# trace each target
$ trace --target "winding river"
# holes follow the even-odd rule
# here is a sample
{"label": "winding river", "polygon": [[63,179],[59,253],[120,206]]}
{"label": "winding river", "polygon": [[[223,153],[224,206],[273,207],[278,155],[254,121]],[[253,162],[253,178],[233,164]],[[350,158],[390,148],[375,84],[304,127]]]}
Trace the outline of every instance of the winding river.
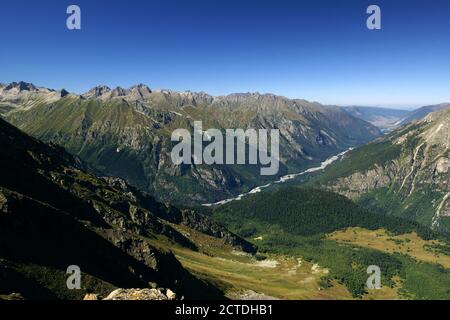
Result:
{"label": "winding river", "polygon": [[299,173],[291,174],[280,177],[280,179],[262,186],[259,186],[253,189],[246,193],[241,194],[233,198],[226,199],[215,203],[203,204],[203,206],[208,207],[216,206],[221,205],[234,201],[239,201],[244,197],[248,195],[255,194],[260,192],[264,189],[269,187],[275,184],[280,184],[293,179],[299,176],[306,175],[304,174],[312,173],[323,170],[330,165],[339,159],[349,151],[353,150],[353,148],[350,148],[345,151],[333,156],[322,162],[320,166],[311,168],[308,169]]}

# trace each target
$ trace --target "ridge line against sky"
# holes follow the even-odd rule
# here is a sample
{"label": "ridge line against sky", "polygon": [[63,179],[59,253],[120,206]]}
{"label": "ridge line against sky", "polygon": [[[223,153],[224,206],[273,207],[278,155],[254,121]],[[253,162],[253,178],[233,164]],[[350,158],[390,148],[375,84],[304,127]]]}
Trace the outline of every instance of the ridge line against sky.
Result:
{"label": "ridge line against sky", "polygon": [[132,88],[133,86],[144,85],[148,87],[152,92],[163,91],[170,91],[176,93],[186,93],[205,94],[215,98],[220,97],[224,97],[235,94],[248,94],[273,95],[282,98],[286,98],[290,100],[305,100],[310,103],[318,103],[326,106],[347,107],[360,107],[383,108],[388,108],[405,110],[409,110],[411,111],[421,107],[442,104],[450,104],[449,102],[443,102],[434,104],[416,105],[408,105],[402,106],[388,105],[384,106],[380,105],[352,105],[326,104],[314,99],[311,100],[300,97],[290,97],[270,92],[261,92],[257,91],[251,92],[232,92],[224,94],[215,95],[201,90],[199,91],[195,91],[187,89],[185,90],[175,90],[168,88],[153,88],[147,84],[143,83],[137,83],[128,87],[120,86],[110,86],[104,83],[99,84],[83,92],[78,92],[70,90],[64,87],[54,88],[56,87],[49,87],[34,83],[22,80],[15,80],[11,81],[0,81],[0,84],[5,85],[22,82],[31,84],[37,88],[44,88],[49,90],[58,91],[64,90],[72,94],[80,96],[88,93],[93,88],[105,86],[112,90],[119,88],[127,90]]}
{"label": "ridge line against sky", "polygon": [[[58,0],[4,2],[0,11],[0,26],[4,31],[0,48],[0,82],[25,81],[52,88],[64,88],[70,92],[82,93],[99,84],[127,87],[137,83],[148,83],[151,88],[167,88],[177,91],[207,92],[215,96],[239,92],[267,92],[293,99],[297,98],[329,105],[356,105],[390,107],[413,107],[443,103],[450,100],[450,1],[402,0],[347,0],[336,5],[336,1],[324,0],[289,1],[223,0],[208,1],[200,0],[109,0],[76,0],[71,2]],[[82,30],[69,31],[66,27],[66,9],[69,4],[78,4],[82,11]],[[382,11],[382,30],[371,31],[366,28],[366,10],[369,4],[378,4]]]}

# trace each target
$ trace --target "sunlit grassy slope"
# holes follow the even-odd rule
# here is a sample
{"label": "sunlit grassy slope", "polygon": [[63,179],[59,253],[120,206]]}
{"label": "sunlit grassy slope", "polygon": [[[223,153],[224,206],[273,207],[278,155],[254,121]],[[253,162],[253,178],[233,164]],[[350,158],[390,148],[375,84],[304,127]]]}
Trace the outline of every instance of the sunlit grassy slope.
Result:
{"label": "sunlit grassy slope", "polygon": [[[279,254],[259,254],[255,257],[234,250],[230,247],[223,244],[221,240],[190,230],[184,229],[188,234],[190,238],[200,245],[200,251],[196,252],[177,246],[171,248],[184,267],[203,280],[210,282],[223,290],[230,299],[342,299],[355,299],[345,286],[334,279],[329,278],[330,270],[313,261],[307,261],[298,256]],[[366,299],[399,299],[398,291],[401,280],[397,279],[392,287],[386,286],[381,289],[369,292],[359,298]],[[183,232],[183,227],[178,227],[179,231]]]}
{"label": "sunlit grassy slope", "polygon": [[347,228],[349,229],[337,231],[329,235],[328,238],[335,241],[374,249],[389,253],[397,253],[406,255],[418,261],[438,264],[446,268],[450,268],[450,246],[441,241],[435,240],[424,240],[415,233],[404,234],[400,235],[390,235],[384,229],[376,230],[370,230],[359,228]]}

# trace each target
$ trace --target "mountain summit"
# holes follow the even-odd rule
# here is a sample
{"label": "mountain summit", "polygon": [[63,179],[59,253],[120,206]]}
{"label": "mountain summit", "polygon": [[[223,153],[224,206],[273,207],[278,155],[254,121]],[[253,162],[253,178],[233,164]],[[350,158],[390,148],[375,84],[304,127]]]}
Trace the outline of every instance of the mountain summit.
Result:
{"label": "mountain summit", "polygon": [[19,82],[13,82],[6,86],[5,85],[5,90],[11,90],[15,89],[18,91],[35,91],[38,89],[32,84],[21,81]]}
{"label": "mountain summit", "polygon": [[97,86],[91,89],[87,92],[83,94],[82,95],[83,98],[90,99],[99,98],[105,94],[111,91],[111,90],[108,86],[102,85],[101,86]]}

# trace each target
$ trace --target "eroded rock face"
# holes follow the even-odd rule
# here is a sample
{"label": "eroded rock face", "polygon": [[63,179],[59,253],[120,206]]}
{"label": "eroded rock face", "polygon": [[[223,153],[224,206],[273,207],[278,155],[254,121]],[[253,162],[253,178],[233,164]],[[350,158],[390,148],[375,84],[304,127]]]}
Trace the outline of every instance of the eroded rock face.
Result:
{"label": "eroded rock face", "polygon": [[200,232],[214,237],[222,239],[224,243],[249,253],[253,253],[257,250],[252,244],[232,233],[222,226],[214,222],[206,216],[200,214],[193,210],[179,209],[168,204],[159,203],[149,194],[143,193],[128,185],[122,179],[112,178],[104,178],[111,186],[120,190],[122,194],[126,195],[130,202],[110,201],[111,206],[115,206],[118,210],[123,209],[128,210],[131,219],[126,220],[123,216],[109,210],[107,215],[112,223],[122,227],[126,230],[132,230],[137,233],[141,234],[145,234],[146,227],[154,232],[161,233],[179,243],[183,243],[187,247],[196,249],[195,245],[186,236],[181,234],[168,225],[163,223],[165,221],[176,224],[183,225]]}
{"label": "eroded rock face", "polygon": [[191,210],[181,210],[181,218],[178,223],[200,232],[211,236],[217,238],[222,239],[224,243],[232,246],[237,249],[241,250],[247,253],[256,253],[256,247],[249,242],[241,238],[227,230],[222,226],[208,218],[204,216],[200,215],[195,212]]}
{"label": "eroded rock face", "polygon": [[443,217],[450,217],[450,201],[446,200],[443,204],[440,211],[440,216]]}
{"label": "eroded rock face", "polygon": [[439,174],[444,174],[449,172],[450,163],[450,159],[448,158],[441,158],[437,160],[436,165],[436,172]]}
{"label": "eroded rock face", "polygon": [[392,173],[392,169],[396,166],[394,164],[391,169],[390,169],[377,165],[373,168],[365,172],[357,172],[349,176],[338,179],[334,182],[329,185],[328,188],[333,191],[341,194],[353,200],[355,200],[365,193],[374,190],[374,189],[389,186],[392,182],[392,177],[388,172]]}

